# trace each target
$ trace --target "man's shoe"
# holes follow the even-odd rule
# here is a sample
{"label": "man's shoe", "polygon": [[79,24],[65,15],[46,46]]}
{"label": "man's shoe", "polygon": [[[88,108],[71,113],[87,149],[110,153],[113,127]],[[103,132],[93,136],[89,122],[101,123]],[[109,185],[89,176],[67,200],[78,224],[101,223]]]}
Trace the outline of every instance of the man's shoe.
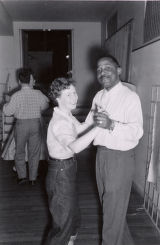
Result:
{"label": "man's shoe", "polygon": [[36,186],[36,180],[31,180],[33,181],[29,181],[30,185],[34,186],[35,184]]}
{"label": "man's shoe", "polygon": [[28,182],[27,178],[20,178],[22,179],[18,179],[18,181],[17,181],[19,185],[22,185],[27,183]]}

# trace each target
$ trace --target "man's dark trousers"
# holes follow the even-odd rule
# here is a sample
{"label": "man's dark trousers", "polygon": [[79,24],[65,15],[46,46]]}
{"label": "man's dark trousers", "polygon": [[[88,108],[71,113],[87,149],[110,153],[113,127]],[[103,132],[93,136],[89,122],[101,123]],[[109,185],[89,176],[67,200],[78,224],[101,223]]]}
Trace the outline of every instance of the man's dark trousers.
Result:
{"label": "man's dark trousers", "polygon": [[96,161],[96,175],[99,194],[103,209],[103,220],[102,241],[102,245],[133,245],[133,241],[129,233],[129,230],[126,221],[126,216],[130,194],[133,176],[134,170],[134,154],[133,150],[125,151],[111,150],[104,147],[98,147]]}

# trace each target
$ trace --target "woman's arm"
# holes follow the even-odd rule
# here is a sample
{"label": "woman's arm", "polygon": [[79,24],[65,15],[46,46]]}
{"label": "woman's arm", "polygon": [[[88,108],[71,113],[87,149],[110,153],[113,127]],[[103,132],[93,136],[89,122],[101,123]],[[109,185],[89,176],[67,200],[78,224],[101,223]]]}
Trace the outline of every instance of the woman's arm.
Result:
{"label": "woman's arm", "polygon": [[67,146],[75,153],[78,153],[83,150],[93,141],[97,134],[100,129],[101,128],[95,127],[93,128],[88,132],[79,138],[75,140]]}

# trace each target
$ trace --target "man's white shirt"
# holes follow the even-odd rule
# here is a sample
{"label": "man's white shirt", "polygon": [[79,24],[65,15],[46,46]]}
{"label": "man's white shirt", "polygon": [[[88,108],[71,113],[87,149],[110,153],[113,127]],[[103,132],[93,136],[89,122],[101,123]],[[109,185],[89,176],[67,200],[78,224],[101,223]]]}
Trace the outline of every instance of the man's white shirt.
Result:
{"label": "man's white shirt", "polygon": [[125,86],[120,82],[109,91],[105,89],[98,92],[94,97],[91,110],[88,115],[86,119],[86,123],[91,124],[93,121],[94,110],[100,110],[108,115],[110,119],[114,120],[115,125],[113,131],[106,129],[101,129],[98,134],[94,140],[93,145],[99,145],[104,146],[110,149],[117,150],[126,151],[134,148],[138,143],[143,134],[143,120],[141,104],[139,97],[136,93]]}

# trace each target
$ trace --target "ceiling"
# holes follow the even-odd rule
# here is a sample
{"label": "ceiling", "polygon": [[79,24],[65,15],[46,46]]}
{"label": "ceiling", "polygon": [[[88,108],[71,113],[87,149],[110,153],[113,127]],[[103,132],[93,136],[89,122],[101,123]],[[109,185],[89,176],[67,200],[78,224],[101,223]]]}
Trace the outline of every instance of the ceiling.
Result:
{"label": "ceiling", "polygon": [[100,21],[104,20],[107,15],[115,5],[117,1],[109,1],[105,0],[101,1],[76,1],[78,0],[70,1],[65,0],[61,1],[49,0],[50,1],[44,0],[0,0],[0,1],[13,22],[14,21],[59,21],[57,22],[64,21]]}

